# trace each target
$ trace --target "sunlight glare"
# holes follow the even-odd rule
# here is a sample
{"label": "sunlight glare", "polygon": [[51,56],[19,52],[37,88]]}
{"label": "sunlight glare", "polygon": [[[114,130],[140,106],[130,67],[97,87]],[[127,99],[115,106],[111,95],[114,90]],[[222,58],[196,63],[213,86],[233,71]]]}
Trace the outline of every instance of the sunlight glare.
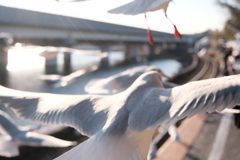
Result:
{"label": "sunlight glare", "polygon": [[8,61],[7,70],[10,71],[28,70],[39,68],[41,68],[43,65],[45,60],[44,58],[39,56],[40,51],[38,48],[26,49],[18,48],[20,49],[10,49],[8,52]]}

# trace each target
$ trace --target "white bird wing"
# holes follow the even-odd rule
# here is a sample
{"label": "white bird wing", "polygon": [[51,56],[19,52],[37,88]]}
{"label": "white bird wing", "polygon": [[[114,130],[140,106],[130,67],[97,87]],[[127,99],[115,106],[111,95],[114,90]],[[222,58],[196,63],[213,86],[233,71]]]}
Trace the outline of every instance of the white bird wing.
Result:
{"label": "white bird wing", "polygon": [[94,79],[85,85],[84,89],[87,93],[96,94],[113,94],[121,92],[125,90],[132,85],[135,80],[141,75],[146,72],[151,71],[160,71],[160,69],[154,66],[138,66],[140,67],[135,67],[128,69],[127,70],[104,79]]}
{"label": "white bird wing", "polygon": [[13,137],[20,132],[21,132],[19,128],[11,117],[6,113],[0,110],[0,134],[5,134],[9,135]]}
{"label": "white bird wing", "polygon": [[153,89],[146,100],[144,105],[138,107],[130,113],[129,120],[128,122],[131,128],[136,131],[141,131],[148,128],[153,128],[161,124],[170,120],[174,120],[181,119],[185,117],[190,117],[197,114],[210,113],[216,111],[220,112],[226,108],[232,108],[240,102],[240,75],[231,76],[211,79],[193,82],[180,86],[169,89],[165,89],[157,88]]}
{"label": "white bird wing", "polygon": [[107,120],[108,108],[111,102],[110,96],[92,95],[62,95],[42,93],[38,93],[18,91],[10,89],[5,88],[0,86],[0,103],[4,103],[16,113],[20,117],[24,119],[36,121],[41,123],[50,124],[57,124],[69,126],[73,127],[83,134],[88,136],[92,136],[100,130],[101,130]]}
{"label": "white bird wing", "polygon": [[166,12],[169,2],[172,0],[136,0],[134,1],[119,7],[113,9],[108,11],[109,13],[122,14],[131,15],[135,15],[148,12],[149,11],[153,11],[161,9],[164,9]]}
{"label": "white bird wing", "polygon": [[19,150],[15,143],[9,139],[5,139],[4,137],[0,136],[0,156],[9,157],[15,157],[19,155]]}
{"label": "white bird wing", "polygon": [[59,81],[54,84],[55,89],[56,88],[63,87],[67,86],[71,84],[78,78],[87,73],[92,72],[98,69],[98,67],[99,66],[95,65],[93,66],[92,66],[88,68],[82,69],[72,73],[66,76],[62,76],[59,80]]}
{"label": "white bird wing", "polygon": [[68,141],[59,139],[52,136],[42,134],[34,132],[22,132],[21,134],[16,137],[15,137],[14,141],[16,141],[19,145],[24,146],[44,147],[66,147],[78,144],[75,142]]}

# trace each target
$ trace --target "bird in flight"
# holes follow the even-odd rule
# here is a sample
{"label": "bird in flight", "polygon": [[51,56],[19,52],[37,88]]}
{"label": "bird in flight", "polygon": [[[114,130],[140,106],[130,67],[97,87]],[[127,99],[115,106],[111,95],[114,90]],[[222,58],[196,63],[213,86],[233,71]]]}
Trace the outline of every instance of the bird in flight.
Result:
{"label": "bird in flight", "polygon": [[17,125],[11,117],[6,113],[0,110],[0,156],[8,157],[12,157],[19,156],[19,151],[18,146],[24,146],[45,147],[66,147],[76,145],[76,142],[72,142],[63,140],[47,135],[42,134],[35,132],[32,131],[34,128],[26,126],[27,127],[22,127]]}
{"label": "bird in flight", "polygon": [[47,124],[59,124],[73,127],[83,134],[90,137],[89,139],[57,158],[57,160],[83,160],[87,159],[96,160],[146,160],[150,144],[154,133],[158,126],[168,121],[173,121],[198,114],[209,113],[216,111],[220,112],[226,108],[231,108],[240,102],[240,75],[236,75],[199,81],[192,82],[172,88],[166,89],[162,89],[162,74],[156,71],[150,71],[143,74],[128,88],[124,91],[113,95],[63,95],[44,93],[37,93],[18,91],[2,87],[0,89],[0,103],[4,103],[9,108],[13,110],[18,116],[22,118]]}
{"label": "bird in flight", "polygon": [[[160,72],[165,79],[169,79],[171,78],[163,74],[161,70],[157,67],[152,65],[153,66],[141,66],[130,68],[124,71],[117,74],[111,76],[107,78],[101,79],[93,79],[88,82],[85,86],[84,89],[87,93],[94,94],[115,94],[121,92],[125,90],[132,85],[133,82],[141,75],[146,72],[153,71],[155,71]],[[165,82],[162,82],[168,86],[169,83]]]}
{"label": "bird in flight", "polygon": [[[148,23],[146,13],[151,11],[155,11],[163,9],[165,16],[170,22],[173,25],[174,29],[174,36],[180,38],[178,39],[182,39],[182,36],[178,30],[175,24],[171,21],[167,15],[167,11],[169,4],[172,0],[135,0],[119,7],[109,10],[108,13],[119,14],[131,15],[144,14],[146,20],[148,31],[147,29],[148,36],[148,40],[149,44],[153,45],[154,44],[154,40]],[[64,1],[70,2],[74,2],[85,1],[83,0],[62,0]],[[58,1],[62,1],[60,0],[55,0]]]}
{"label": "bird in flight", "polygon": [[[179,38],[182,39],[182,35],[179,32],[175,24],[171,21],[167,15],[167,11],[169,4],[172,0],[135,0],[133,1],[128,3],[122,6],[112,9],[107,12],[111,13],[116,14],[135,15],[144,13],[146,21],[148,20],[147,19],[146,13],[151,11],[155,11],[163,9],[165,16],[170,22],[173,25],[174,29],[174,36]],[[152,45],[154,44],[153,39],[153,37],[149,26],[147,21],[147,23],[148,31],[148,39],[150,44]]]}

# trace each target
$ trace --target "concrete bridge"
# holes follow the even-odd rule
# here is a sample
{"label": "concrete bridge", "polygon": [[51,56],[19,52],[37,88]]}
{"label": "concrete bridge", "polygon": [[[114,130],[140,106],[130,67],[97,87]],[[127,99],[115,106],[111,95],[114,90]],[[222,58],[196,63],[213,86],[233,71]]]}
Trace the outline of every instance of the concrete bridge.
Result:
{"label": "concrete bridge", "polygon": [[[154,40],[155,44],[151,47],[148,43],[147,34],[147,30],[143,29],[107,23],[100,22],[89,20],[58,15],[26,10],[1,6],[0,7],[0,32],[5,32],[9,33],[13,36],[14,42],[28,43],[45,46],[62,46],[71,47],[78,44],[85,43],[89,43],[98,46],[102,52],[108,51],[110,45],[120,44],[125,46],[126,60],[130,60],[136,58],[140,51],[144,52],[144,47],[148,54],[149,58],[153,58],[164,50],[169,49],[186,49],[186,41],[175,38],[172,34],[154,31],[153,32]],[[0,52],[0,57],[3,62],[4,55]],[[69,54],[65,55],[69,57]],[[70,59],[68,57],[64,59]]]}

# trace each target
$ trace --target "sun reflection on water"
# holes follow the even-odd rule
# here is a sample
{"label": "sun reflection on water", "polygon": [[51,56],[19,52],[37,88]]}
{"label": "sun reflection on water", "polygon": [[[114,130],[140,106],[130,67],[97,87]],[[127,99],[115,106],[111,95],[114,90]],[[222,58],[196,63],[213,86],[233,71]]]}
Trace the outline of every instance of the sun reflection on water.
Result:
{"label": "sun reflection on water", "polygon": [[29,70],[43,67],[45,59],[42,57],[38,55],[41,51],[41,50],[37,48],[25,49],[20,48],[18,49],[9,49],[8,54],[8,61],[7,70],[10,71],[14,71]]}

